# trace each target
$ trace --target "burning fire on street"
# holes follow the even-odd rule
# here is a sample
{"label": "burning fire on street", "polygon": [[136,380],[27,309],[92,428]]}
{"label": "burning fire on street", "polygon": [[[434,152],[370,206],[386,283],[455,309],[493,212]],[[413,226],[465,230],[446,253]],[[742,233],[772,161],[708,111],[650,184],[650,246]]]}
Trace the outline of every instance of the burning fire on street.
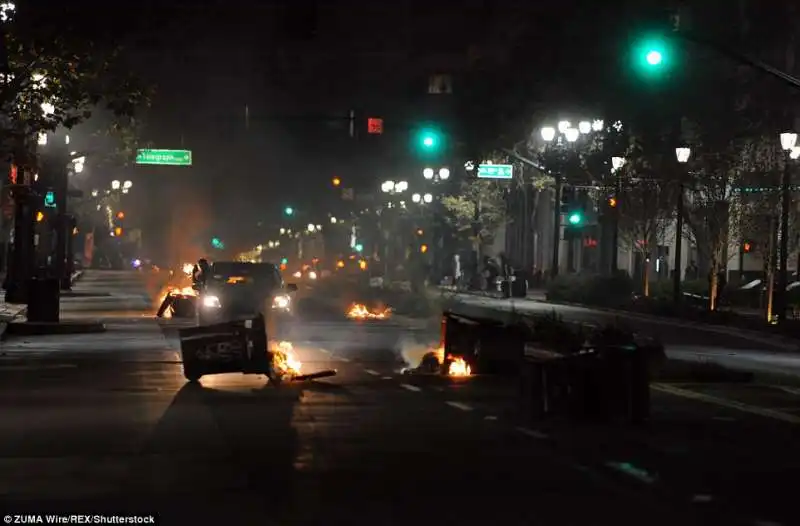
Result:
{"label": "burning fire on street", "polygon": [[[182,287],[170,285],[165,287],[164,287],[158,297],[160,298],[159,303],[163,308],[168,297],[180,297],[184,298],[197,296],[197,292],[190,286]],[[173,313],[171,308],[164,308],[161,316],[164,318],[171,318]]]}
{"label": "burning fire on street", "polygon": [[404,352],[404,359],[410,363],[418,362],[420,366],[406,371],[410,373],[435,373],[440,374],[444,373],[443,366],[447,366],[446,373],[447,376],[456,377],[468,377],[472,375],[471,367],[463,358],[450,355],[445,356],[444,348],[440,346],[434,349],[427,349],[420,358],[409,356],[410,352]]}
{"label": "burning fire on street", "polygon": [[295,357],[294,350],[292,343],[287,341],[281,341],[271,343],[271,348],[273,360],[273,366],[275,371],[282,376],[287,376],[291,377],[299,375],[303,364]]}
{"label": "burning fire on street", "polygon": [[351,319],[360,320],[384,320],[390,318],[392,312],[390,308],[370,310],[363,304],[354,303],[349,308],[347,312],[347,317]]}

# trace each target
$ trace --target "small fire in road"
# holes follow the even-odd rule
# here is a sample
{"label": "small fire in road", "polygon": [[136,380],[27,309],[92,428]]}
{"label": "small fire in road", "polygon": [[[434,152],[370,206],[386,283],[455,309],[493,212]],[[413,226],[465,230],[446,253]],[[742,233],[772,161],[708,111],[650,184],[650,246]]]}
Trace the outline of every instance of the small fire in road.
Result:
{"label": "small fire in road", "polygon": [[391,308],[386,308],[382,310],[376,310],[370,311],[364,304],[353,303],[347,311],[347,317],[351,319],[362,320],[374,319],[379,320],[388,319],[391,315]]}
{"label": "small fire in road", "polygon": [[159,303],[162,318],[172,318],[172,309],[167,305],[164,304],[168,297],[180,297],[184,298],[189,297],[195,297],[198,293],[190,286],[182,287],[171,285],[164,287],[159,295],[160,300]]}
{"label": "small fire in road", "polygon": [[[407,371],[428,374],[432,373],[439,374],[444,374],[445,372],[442,368],[443,365],[447,365],[446,374],[453,377],[468,377],[472,374],[470,365],[462,358],[451,355],[445,356],[444,348],[440,346],[436,348],[427,350],[423,355],[417,368]],[[409,357],[405,357],[406,361],[409,362]]]}
{"label": "small fire in road", "polygon": [[283,376],[295,376],[300,374],[302,364],[295,356],[292,343],[287,341],[283,341],[272,344],[273,362],[274,368],[276,372]]}
{"label": "small fire in road", "polygon": [[448,374],[451,376],[471,376],[471,367],[461,358],[452,358],[451,356],[452,360],[449,365]]}

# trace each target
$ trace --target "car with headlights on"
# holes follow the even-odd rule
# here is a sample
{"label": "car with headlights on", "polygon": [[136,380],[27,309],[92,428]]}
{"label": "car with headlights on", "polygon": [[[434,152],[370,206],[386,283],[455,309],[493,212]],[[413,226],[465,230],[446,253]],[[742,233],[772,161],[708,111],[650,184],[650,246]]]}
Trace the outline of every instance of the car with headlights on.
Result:
{"label": "car with headlights on", "polygon": [[250,317],[260,312],[278,319],[292,317],[294,309],[293,293],[297,290],[296,284],[285,284],[277,265],[268,263],[223,262],[211,263],[207,270],[195,279],[195,289],[199,292],[197,310],[198,324],[205,325]]}

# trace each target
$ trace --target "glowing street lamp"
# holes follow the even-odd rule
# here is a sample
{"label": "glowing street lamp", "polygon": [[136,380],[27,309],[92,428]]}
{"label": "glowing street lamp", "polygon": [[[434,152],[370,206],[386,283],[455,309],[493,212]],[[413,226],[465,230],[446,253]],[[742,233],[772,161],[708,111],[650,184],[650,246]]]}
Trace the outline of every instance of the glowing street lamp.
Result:
{"label": "glowing street lamp", "polygon": [[575,142],[579,139],[580,131],[576,128],[568,128],[563,132],[567,141],[571,143]]}
{"label": "glowing street lamp", "polygon": [[425,168],[423,171],[423,176],[426,180],[430,180],[433,179],[434,175],[434,170],[431,168]]}
{"label": "glowing street lamp", "polygon": [[450,176],[450,171],[449,169],[445,167],[446,168],[441,168],[439,171],[439,179],[442,180],[447,180]]}
{"label": "glowing street lamp", "polygon": [[426,203],[430,203],[433,201],[433,197],[432,194],[428,193],[425,193],[423,197],[423,201]]}
{"label": "glowing street lamp", "polygon": [[541,129],[541,136],[544,141],[549,142],[553,141],[556,135],[556,129],[550,126],[546,126]]}
{"label": "glowing street lamp", "polygon": [[121,182],[118,180],[114,180],[111,182],[111,186],[112,190],[119,190],[121,186]]}
{"label": "glowing street lamp", "polygon": [[411,195],[412,202],[416,203],[420,203],[422,199],[422,198],[421,194],[417,193],[415,193]]}

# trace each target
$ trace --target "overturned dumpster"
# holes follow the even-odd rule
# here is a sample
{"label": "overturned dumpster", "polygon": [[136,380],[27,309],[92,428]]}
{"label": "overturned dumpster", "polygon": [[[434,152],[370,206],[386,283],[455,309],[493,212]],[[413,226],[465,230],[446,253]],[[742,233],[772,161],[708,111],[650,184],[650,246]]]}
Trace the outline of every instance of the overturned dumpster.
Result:
{"label": "overturned dumpster", "polygon": [[311,374],[300,374],[299,364],[291,355],[290,343],[286,342],[269,348],[264,316],[259,314],[253,318],[182,329],[179,332],[180,345],[185,377],[192,382],[196,382],[203,376],[216,374],[235,373],[266,375],[271,382],[276,384],[286,381],[300,381],[327,377],[336,375],[336,370],[321,371]]}
{"label": "overturned dumpster", "polygon": [[479,374],[511,373],[518,378],[521,407],[525,415],[536,420],[557,415],[590,420],[609,420],[622,417],[631,422],[641,422],[649,418],[649,404],[650,362],[663,356],[663,347],[657,342],[613,325],[598,327],[566,322],[552,315],[516,317],[501,320],[445,312],[443,316],[443,345],[445,355],[464,358]]}

